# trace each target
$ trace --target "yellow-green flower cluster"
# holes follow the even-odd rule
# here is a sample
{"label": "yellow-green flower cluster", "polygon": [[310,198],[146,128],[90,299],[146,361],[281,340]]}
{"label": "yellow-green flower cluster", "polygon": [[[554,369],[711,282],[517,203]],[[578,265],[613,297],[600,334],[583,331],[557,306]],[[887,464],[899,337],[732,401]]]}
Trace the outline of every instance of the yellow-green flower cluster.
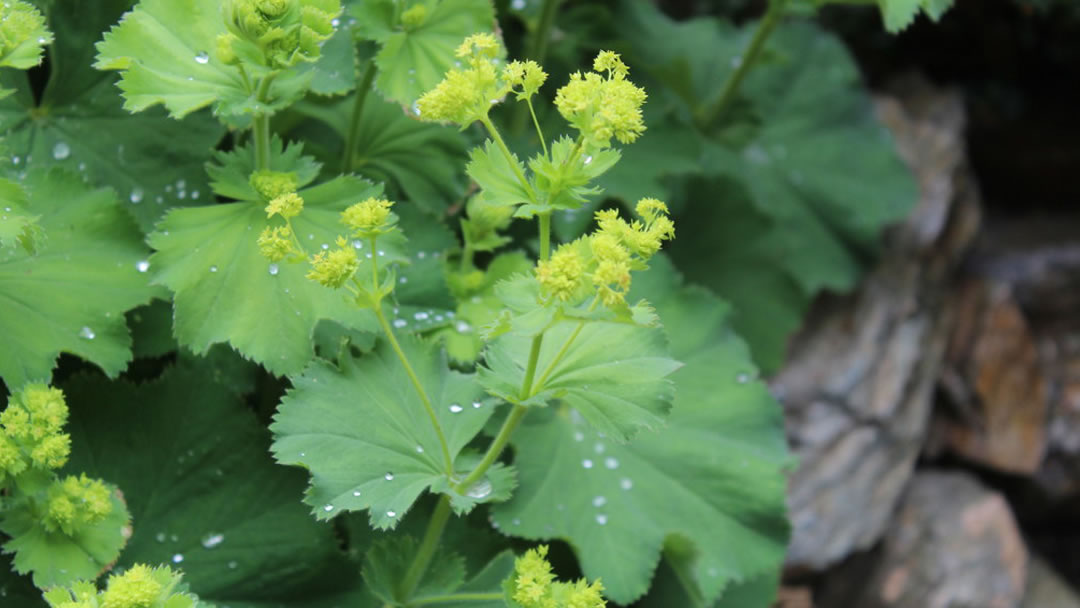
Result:
{"label": "yellow-green flower cluster", "polygon": [[299,185],[296,173],[261,170],[253,173],[250,178],[249,183],[264,201],[269,201],[285,195],[295,193]]}
{"label": "yellow-green flower cluster", "polygon": [[456,56],[469,64],[466,69],[453,69],[447,72],[443,80],[433,89],[424,94],[417,102],[420,119],[427,121],[455,123],[463,127],[486,117],[491,106],[506,93],[507,88],[500,83],[493,62],[500,53],[500,45],[495,36],[489,33],[469,35],[456,51]]}
{"label": "yellow-green flower cluster", "polygon": [[228,33],[220,35],[217,41],[217,57],[221,62],[232,65],[244,60],[272,69],[284,69],[303,61],[314,61],[320,56],[320,44],[330,37],[334,30],[332,22],[342,11],[339,0],[223,0],[222,9]]}
{"label": "yellow-green flower cluster", "polygon": [[659,200],[648,198],[640,200],[635,209],[643,221],[628,222],[620,218],[617,209],[604,210],[596,213],[598,228],[591,234],[559,247],[550,258],[537,264],[536,275],[544,295],[559,301],[575,303],[590,293],[595,293],[602,303],[609,307],[622,306],[631,284],[631,271],[647,269],[646,263],[661,247],[663,242],[674,238],[674,223],[668,216],[667,206]]}
{"label": "yellow-green flower cluster", "polygon": [[[627,80],[629,69],[616,53],[603,50],[594,61],[594,71],[585,73],[577,72],[571,75],[571,80],[556,93],[555,105],[564,118],[583,135],[591,145],[602,148],[609,146],[612,137],[625,144],[635,141],[645,130],[641,108],[647,97],[645,91]],[[605,76],[598,72],[606,72]]]}
{"label": "yellow-green flower cluster", "polygon": [[45,27],[45,18],[34,6],[21,0],[8,0],[0,4],[0,65],[25,69],[37,64],[40,60],[41,46],[52,42],[53,36]]}
{"label": "yellow-green flower cluster", "polygon": [[546,557],[548,550],[548,546],[540,546],[527,552],[515,561],[515,571],[510,586],[511,598],[523,608],[605,608],[606,603],[602,596],[603,586],[598,579],[590,585],[584,579],[571,583],[557,582]]}
{"label": "yellow-green flower cluster", "polygon": [[299,215],[303,211],[304,201],[297,193],[289,193],[278,196],[270,201],[265,209],[268,218],[278,215],[288,220]]}
{"label": "yellow-green flower cluster", "polygon": [[390,232],[395,228],[398,217],[390,211],[393,204],[390,200],[370,198],[350,206],[341,213],[341,222],[350,229],[353,236],[361,238],[369,238]]}
{"label": "yellow-green flower cluster", "polygon": [[82,527],[95,524],[101,521],[113,511],[109,488],[100,480],[89,478],[84,474],[78,477],[70,476],[62,480],[54,480],[47,490],[43,522],[44,527],[50,531],[60,531],[70,536]]}
{"label": "yellow-green flower cluster", "polygon": [[10,399],[7,407],[0,415],[0,479],[7,475],[15,476],[32,467],[41,470],[57,469],[65,464],[70,452],[70,436],[61,431],[68,418],[68,409],[61,390],[42,385],[29,385]]}
{"label": "yellow-green flower cluster", "polygon": [[166,566],[152,568],[143,564],[136,564],[125,572],[111,575],[104,590],[99,592],[92,582],[84,581],[75,582],[68,588],[52,588],[43,596],[51,608],[195,608],[201,605],[197,597],[184,591],[186,587],[181,580],[181,574]]}
{"label": "yellow-green flower cluster", "polygon": [[295,253],[296,249],[293,242],[292,233],[291,229],[287,226],[279,227],[273,227],[267,226],[261,233],[257,241],[261,255],[272,262],[278,262]]}
{"label": "yellow-green flower cluster", "polygon": [[324,286],[334,288],[340,288],[354,275],[358,268],[359,262],[355,251],[343,237],[338,237],[336,242],[337,248],[332,250],[320,252],[310,259],[311,270],[306,274],[306,278],[313,280]]}
{"label": "yellow-green flower cluster", "polygon": [[531,60],[510,62],[503,70],[503,79],[516,95],[518,100],[526,99],[534,95],[544,83],[548,75],[539,64]]}

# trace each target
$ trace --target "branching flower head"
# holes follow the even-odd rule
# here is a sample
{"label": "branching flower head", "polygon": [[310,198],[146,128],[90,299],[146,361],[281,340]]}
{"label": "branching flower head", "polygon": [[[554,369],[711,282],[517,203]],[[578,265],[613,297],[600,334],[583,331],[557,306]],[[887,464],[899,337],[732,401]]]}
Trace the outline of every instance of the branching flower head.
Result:
{"label": "branching flower head", "polygon": [[609,146],[612,137],[625,144],[635,141],[645,130],[641,108],[647,97],[645,91],[627,80],[629,69],[617,54],[610,51],[602,51],[595,60],[593,72],[572,74],[569,82],[557,92],[555,102],[557,109],[570,124],[581,132],[592,145],[602,148]]}
{"label": "branching flower head", "polygon": [[70,436],[62,432],[68,417],[68,408],[61,390],[43,385],[29,385],[10,399],[7,407],[0,416],[0,472],[13,476],[18,475],[30,467],[42,470],[57,469],[66,464],[70,451]]}
{"label": "branching flower head", "polygon": [[543,293],[561,302],[566,302],[575,298],[580,292],[585,283],[586,273],[585,262],[578,249],[578,242],[561,245],[548,260],[539,261],[536,268],[536,274]]}
{"label": "branching flower head", "polygon": [[67,587],[56,587],[45,593],[45,599],[52,608],[198,608],[207,604],[200,603],[197,597],[187,592],[180,573],[166,566],[152,568],[143,564],[136,564],[124,572],[110,575],[105,589],[99,592],[92,582],[78,581]]}
{"label": "branching flower head", "polygon": [[271,200],[265,209],[268,218],[279,215],[287,220],[297,216],[302,212],[304,204],[303,200],[297,193],[288,193],[276,197]]}
{"label": "branching flower head", "polygon": [[296,193],[299,183],[295,173],[266,170],[261,170],[253,173],[250,178],[249,183],[264,201],[269,201],[287,194]]}
{"label": "branching flower head", "polygon": [[541,546],[530,550],[516,560],[514,572],[507,584],[508,592],[513,601],[523,608],[606,608],[606,602],[602,596],[603,586],[599,580],[590,585],[583,579],[570,583],[556,581],[550,565],[546,559],[549,547]]}
{"label": "branching flower head", "polygon": [[525,61],[513,61],[507,64],[503,71],[503,79],[520,100],[529,98],[535,94],[547,79],[548,75],[539,64],[531,60]]}
{"label": "branching flower head", "polygon": [[352,236],[362,238],[370,238],[391,232],[396,229],[398,218],[391,210],[394,203],[386,199],[369,198],[352,205],[341,212],[341,222],[350,229]]}
{"label": "branching flower head", "polygon": [[257,242],[261,255],[272,262],[278,262],[297,252],[293,242],[291,229],[287,226],[273,227],[268,226],[263,230],[258,239]]}
{"label": "branching flower head", "polygon": [[489,33],[469,35],[456,51],[455,55],[469,65],[466,69],[451,69],[436,87],[423,95],[416,103],[421,120],[437,122],[450,122],[463,127],[486,117],[491,106],[507,93],[508,87],[500,82],[493,63],[501,52],[501,46],[495,36]]}
{"label": "branching flower head", "polygon": [[89,478],[84,474],[78,477],[70,476],[62,480],[56,480],[48,488],[43,524],[47,530],[54,531],[58,530],[70,536],[76,533],[81,528],[98,523],[110,514],[113,508],[110,489],[100,480]]}
{"label": "branching flower head", "polygon": [[355,250],[349,246],[344,238],[339,237],[336,243],[338,248],[327,251],[320,252],[310,259],[311,270],[306,274],[306,278],[313,280],[324,286],[337,289],[343,286],[357,271],[359,263]]}

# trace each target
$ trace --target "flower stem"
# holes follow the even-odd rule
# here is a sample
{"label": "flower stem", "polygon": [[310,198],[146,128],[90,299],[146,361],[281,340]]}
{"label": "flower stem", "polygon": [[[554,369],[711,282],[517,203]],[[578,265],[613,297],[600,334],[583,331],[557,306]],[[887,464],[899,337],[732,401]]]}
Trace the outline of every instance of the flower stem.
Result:
{"label": "flower stem", "polygon": [[415,591],[418,584],[431,562],[451,513],[450,502],[450,497],[444,494],[440,499],[430,519],[420,546],[402,580],[398,589],[398,598],[406,602]]}
{"label": "flower stem", "polygon": [[[271,153],[270,118],[270,112],[264,111],[254,114],[252,123],[255,153],[255,170],[268,170],[270,166]],[[264,104],[268,103],[270,87],[278,73],[272,72],[262,79],[256,92],[255,99],[258,104]]]}
{"label": "flower stem", "polygon": [[354,156],[358,141],[361,115],[376,72],[374,60],[369,60],[361,81],[357,88],[350,121],[346,135],[345,145],[342,156],[341,173],[349,173],[353,168]]}
{"label": "flower stem", "polygon": [[723,86],[721,94],[713,104],[700,107],[695,112],[696,123],[700,126],[707,126],[712,124],[722,113],[733,100],[736,92],[756,61],[763,48],[765,42],[779,23],[787,0],[769,0],[769,5],[765,14],[759,23],[751,41],[745,52],[740,57],[735,71],[729,75]]}
{"label": "flower stem", "polygon": [[[373,308],[378,321],[387,339],[406,372],[429,417],[431,423],[439,441],[445,465],[445,471],[448,476],[453,475],[453,461],[448,447],[448,443],[431,401],[396,337],[382,309],[381,302],[382,298],[380,295],[375,302]],[[371,240],[372,282],[372,293],[379,294],[376,241],[373,236]]]}
{"label": "flower stem", "polygon": [[539,255],[541,261],[547,261],[550,256],[550,244],[551,222],[552,211],[549,211],[538,214],[539,232]]}
{"label": "flower stem", "polygon": [[504,594],[491,592],[487,593],[481,592],[475,592],[473,593],[466,593],[450,594],[438,596],[431,596],[423,598],[410,602],[409,606],[420,606],[444,603],[456,603],[470,601],[490,601],[495,602],[504,600]]}
{"label": "flower stem", "polygon": [[515,405],[500,429],[498,433],[480,462],[463,480],[454,486],[455,491],[462,492],[466,491],[468,487],[483,477],[489,468],[494,464],[509,441],[511,436],[529,409],[520,405]]}
{"label": "flower stem", "polygon": [[527,98],[526,103],[539,139],[542,147],[543,153],[545,157],[548,155],[548,151],[545,138],[539,123],[533,106],[531,102],[531,98]]}

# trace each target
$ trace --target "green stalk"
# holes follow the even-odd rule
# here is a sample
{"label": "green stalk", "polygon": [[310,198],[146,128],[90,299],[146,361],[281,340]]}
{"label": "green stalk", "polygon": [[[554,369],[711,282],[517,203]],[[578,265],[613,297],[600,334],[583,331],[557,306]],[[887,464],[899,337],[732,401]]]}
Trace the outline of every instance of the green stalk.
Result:
{"label": "green stalk", "polygon": [[368,93],[371,88],[376,71],[374,60],[370,60],[359,85],[356,90],[356,98],[354,102],[345,142],[345,146],[342,157],[341,173],[349,173],[353,168],[354,156],[358,141],[361,115]]}
{"label": "green stalk", "polygon": [[545,157],[548,155],[548,151],[545,138],[535,113],[534,108],[531,102],[531,98],[526,98],[526,103],[539,139],[542,146],[543,153]]}
{"label": "green stalk", "polygon": [[[382,309],[381,296],[374,306],[374,311],[381,328],[392,348],[399,359],[423,404],[439,440],[441,449],[445,464],[445,471],[448,476],[453,476],[453,463],[445,436],[431,401],[396,337]],[[376,237],[371,237],[372,269],[372,287],[373,293],[378,293],[379,287],[378,283],[376,247]]]}
{"label": "green stalk", "polygon": [[[265,111],[254,114],[252,123],[255,152],[255,170],[266,170],[270,169],[271,148],[270,144],[271,140],[269,123],[270,119],[270,113]],[[277,74],[271,71],[260,83],[255,96],[257,102],[261,104],[268,103],[270,87]]]}
{"label": "green stalk", "polygon": [[415,591],[418,584],[431,562],[451,513],[450,500],[449,495],[442,495],[430,519],[423,538],[415,556],[399,586],[399,599],[407,601]]}
{"label": "green stalk", "polygon": [[547,261],[550,256],[550,247],[551,217],[552,213],[550,210],[546,212],[537,214],[539,222],[539,253],[541,261]]}
{"label": "green stalk", "polygon": [[473,471],[460,482],[453,487],[457,492],[464,492],[474,483],[483,477],[488,469],[494,464],[528,410],[525,406],[515,405],[500,430],[482,459]]}
{"label": "green stalk", "polygon": [[437,596],[431,596],[419,599],[410,603],[409,606],[420,606],[444,603],[456,603],[470,601],[501,601],[505,596],[501,593],[492,593],[476,592],[474,593],[462,593]]}
{"label": "green stalk", "polygon": [[736,69],[727,79],[724,84],[719,98],[711,105],[700,107],[695,113],[696,122],[701,126],[711,125],[722,113],[732,101],[739,87],[755,63],[763,48],[765,42],[779,23],[787,0],[770,0],[767,11],[759,23],[749,46],[741,56],[740,63]]}

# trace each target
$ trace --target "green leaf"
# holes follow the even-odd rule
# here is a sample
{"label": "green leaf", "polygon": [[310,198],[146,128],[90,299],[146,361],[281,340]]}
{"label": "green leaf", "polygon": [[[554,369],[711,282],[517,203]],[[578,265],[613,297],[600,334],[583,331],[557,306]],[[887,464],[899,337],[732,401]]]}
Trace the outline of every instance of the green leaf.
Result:
{"label": "green leaf", "polygon": [[707,603],[716,599],[727,585],[777,570],[782,562],[789,528],[785,518],[785,480],[782,470],[791,463],[784,442],[781,410],[756,374],[744,345],[727,326],[727,307],[702,289],[681,287],[673,268],[654,257],[652,271],[635,276],[633,295],[648,297],[665,321],[674,355],[686,364],[671,376],[677,389],[674,405],[664,430],[640,435],[628,445],[618,445],[592,431],[567,408],[555,408],[525,421],[513,440],[520,487],[512,500],[494,508],[494,519],[504,532],[532,539],[562,538],[573,546],[587,578],[601,578],[611,600],[626,604],[645,593],[666,538],[675,535],[689,540],[699,553],[691,571]]}
{"label": "green leaf", "polygon": [[455,67],[455,50],[470,34],[492,31],[496,21],[492,0],[426,0],[414,4],[423,4],[427,9],[426,19],[418,26],[407,28],[394,20],[395,10],[393,0],[367,0],[355,5],[352,14],[360,21],[359,33],[380,43],[382,47],[375,59],[379,72],[376,82],[377,88],[387,99],[409,107],[425,92],[433,88],[443,79],[446,72]]}
{"label": "green leaf", "polygon": [[226,388],[191,370],[172,369],[156,380],[139,385],[80,376],[63,386],[71,403],[72,456],[68,468],[113,480],[123,491],[133,517],[134,531],[118,565],[126,568],[135,563],[168,564],[183,571],[192,590],[204,600],[238,608],[329,608],[336,605],[356,605],[356,592],[350,590],[353,575],[339,550],[331,527],[313,521],[295,498],[303,486],[302,476],[273,464],[267,453],[267,434],[244,404],[235,399]]}
{"label": "green leaf", "polygon": [[[214,343],[227,342],[243,354],[281,375],[298,371],[313,357],[312,334],[319,319],[332,319],[354,329],[374,329],[374,319],[370,311],[360,311],[346,301],[342,293],[323,287],[304,277],[309,266],[283,261],[272,265],[260,253],[256,241],[261,231],[276,220],[268,220],[262,203],[246,201],[206,207],[171,210],[148,240],[157,251],[149,260],[155,272],[154,281],[174,291],[174,332],[180,343],[202,354]],[[356,177],[340,177],[330,182],[300,191],[306,205],[302,214],[291,221],[298,238],[310,252],[324,244],[328,246],[346,230],[339,223],[339,213],[350,204],[378,194],[380,189]],[[361,273],[370,263],[361,256]]]}
{"label": "green leaf", "polygon": [[516,174],[525,175],[524,167],[515,155],[512,161],[505,156],[492,140],[486,140],[483,146],[474,147],[470,153],[470,160],[466,168],[468,174],[482,190],[486,201],[490,204],[512,206],[531,201],[530,191],[517,179]]}
{"label": "green leaf", "polygon": [[[316,360],[300,375],[292,378],[294,388],[284,398],[271,428],[276,438],[272,450],[279,463],[306,467],[312,474],[311,484],[304,498],[318,519],[327,519],[349,510],[369,510],[370,525],[379,529],[394,528],[424,490],[446,481],[447,473],[441,445],[424,406],[405,371],[389,344],[383,339],[372,353],[357,360],[347,356],[340,364],[340,369]],[[494,409],[480,402],[480,388],[472,377],[448,369],[445,356],[411,336],[401,337],[402,347],[428,396],[445,435],[455,474],[468,472],[457,460],[464,446],[480,431]]]}
{"label": "green leaf", "polygon": [[321,47],[320,56],[317,61],[299,65],[300,73],[309,72],[313,74],[308,90],[316,95],[329,96],[345,95],[356,86],[356,51],[353,41],[352,33],[349,28],[339,28]]}
{"label": "green leaf", "polygon": [[5,32],[5,37],[14,34],[20,42],[0,55],[0,67],[8,67],[24,70],[38,65],[41,61],[42,54],[45,46],[53,41],[53,35],[45,26],[44,20],[38,10],[30,3],[18,0],[4,4],[0,14],[4,20],[10,20],[12,32]]}
{"label": "green leaf", "polygon": [[180,121],[171,120],[160,109],[135,116],[124,110],[114,76],[91,69],[87,58],[102,29],[115,22],[128,3],[116,0],[89,3],[72,0],[60,0],[50,12],[51,24],[59,38],[50,48],[50,77],[39,99],[34,96],[30,79],[21,73],[11,79],[17,94],[0,101],[0,125],[19,169],[59,166],[82,173],[93,185],[108,185],[118,191],[127,211],[135,217],[143,231],[148,233],[167,208],[212,202],[202,165],[223,134],[223,128],[205,112]]}
{"label": "green leaf", "polygon": [[181,118],[194,111],[213,104],[215,115],[230,116],[283,108],[302,95],[314,73],[296,68],[285,69],[272,83],[267,103],[257,101],[253,90],[245,84],[239,68],[223,64],[216,55],[216,37],[226,31],[219,0],[141,0],[138,5],[107,33],[97,47],[98,53],[94,67],[101,70],[118,70],[122,74],[119,86],[124,93],[125,109],[135,113],[161,103],[174,118]]}
{"label": "green leaf", "polygon": [[575,155],[575,141],[565,136],[552,144],[550,157],[539,155],[530,160],[529,165],[533,171],[537,189],[548,194],[543,207],[535,207],[536,212],[545,208],[564,209],[577,209],[594,196],[601,192],[600,187],[588,185],[615,165],[621,157],[619,150],[612,148]]}
{"label": "green leaf", "polygon": [[[395,536],[383,539],[373,545],[365,556],[363,568],[363,577],[371,592],[390,605],[396,605],[401,596],[397,588],[404,579],[420,544],[411,536]],[[435,555],[419,579],[419,583],[415,591],[408,599],[417,599],[431,595],[440,595],[462,586],[465,580],[465,561],[459,556],[446,553],[444,549]]]}
{"label": "green leaf", "polygon": [[0,206],[3,210],[0,214],[0,249],[21,247],[28,253],[34,254],[44,235],[38,223],[38,217],[26,213],[27,194],[20,184],[10,180],[0,178]]}
{"label": "green leaf", "polygon": [[20,608],[44,608],[48,605],[43,601],[41,591],[32,585],[30,577],[18,575],[14,570],[9,556],[0,555],[0,597],[4,598],[5,602]]}
{"label": "green leaf", "polygon": [[485,353],[485,366],[480,368],[479,379],[488,392],[509,402],[535,406],[546,405],[557,399],[571,407],[600,432],[623,442],[641,429],[655,429],[662,425],[674,394],[672,382],[664,378],[680,367],[677,362],[668,358],[667,342],[662,330],[615,323],[562,321],[545,333],[536,367],[534,384],[529,395],[523,399],[520,394],[531,349],[532,338],[508,334],[493,341]]}
{"label": "green leaf", "polygon": [[743,84],[743,92],[752,102],[762,124],[753,134],[738,141],[709,141],[704,162],[709,170],[744,183],[756,208],[773,220],[784,237],[786,271],[808,295],[825,288],[850,289],[861,272],[861,257],[877,247],[883,225],[903,218],[917,199],[918,191],[912,176],[898,156],[890,133],[876,121],[869,97],[862,88],[857,67],[839,39],[809,24],[791,24],[779,27],[770,39],[773,50],[785,60],[751,72]]}
{"label": "green leaf", "polygon": [[[376,95],[368,94],[365,99],[359,122],[352,170],[374,181],[386,183],[391,194],[401,195],[431,213],[442,213],[449,206],[461,198],[465,190],[465,182],[459,169],[465,158],[465,138],[455,129],[421,122],[409,117],[398,105],[384,101]],[[319,157],[332,166],[339,165],[344,145],[345,133],[355,101],[355,95],[344,100],[327,103],[306,101],[296,104],[293,109],[318,121],[309,121],[298,126],[290,133],[318,143],[334,142],[324,148],[311,147]]]}
{"label": "green leaf", "polygon": [[891,33],[897,33],[905,29],[912,24],[917,16],[921,12],[935,22],[952,6],[954,0],[877,0],[886,29]]}
{"label": "green leaf", "polygon": [[148,252],[134,223],[123,211],[109,190],[91,190],[70,172],[54,171],[31,171],[24,182],[29,194],[27,211],[37,215],[49,240],[34,257],[20,251],[0,252],[0,335],[4,336],[4,348],[0,349],[0,375],[8,386],[19,386],[27,381],[48,379],[59,352],[73,353],[101,367],[110,377],[121,373],[131,358],[131,342],[123,312],[150,300],[155,291],[148,285],[145,264]]}
{"label": "green leaf", "polygon": [[111,491],[112,510],[101,522],[78,529],[72,537],[60,531],[50,532],[44,528],[38,507],[34,507],[26,503],[19,503],[5,510],[0,521],[0,530],[12,538],[3,545],[4,551],[14,553],[14,570],[21,574],[31,573],[35,586],[42,588],[67,584],[80,579],[94,579],[115,561],[131,532],[130,517],[119,492],[115,486],[107,484]]}

